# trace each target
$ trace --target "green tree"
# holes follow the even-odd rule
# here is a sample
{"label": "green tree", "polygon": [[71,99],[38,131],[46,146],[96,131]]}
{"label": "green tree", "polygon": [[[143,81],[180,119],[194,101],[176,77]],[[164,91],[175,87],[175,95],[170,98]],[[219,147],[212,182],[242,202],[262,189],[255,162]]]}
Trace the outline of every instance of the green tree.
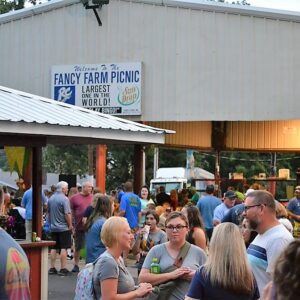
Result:
{"label": "green tree", "polygon": [[9,170],[8,167],[7,159],[5,153],[4,149],[0,149],[0,167],[3,171],[7,171]]}
{"label": "green tree", "polygon": [[69,145],[59,146],[49,145],[43,149],[43,165],[46,170],[46,172],[50,172],[60,174],[72,174],[83,175],[87,174],[88,170],[88,152],[87,145]]}
{"label": "green tree", "polygon": [[133,180],[133,156],[134,152],[133,145],[116,145],[110,144],[112,145],[108,145],[107,152],[107,167],[106,186],[107,192],[118,187],[123,183],[124,183],[128,180]]}
{"label": "green tree", "polygon": [[25,7],[25,3],[29,3],[36,6],[37,2],[36,0],[12,0],[14,1],[8,0],[0,0],[0,14],[6,13],[10,11],[15,10],[21,9]]}
{"label": "green tree", "polygon": [[4,0],[0,0],[0,14],[3,14],[8,12],[14,9],[13,2]]}
{"label": "green tree", "polygon": [[[86,145],[80,145],[56,146],[50,145],[43,149],[43,165],[47,172],[51,172],[65,174],[76,174],[80,175],[87,174],[88,170],[88,151]],[[271,153],[249,152],[221,152],[220,167],[220,175],[223,180],[228,179],[228,174],[235,172],[242,172],[245,178],[249,179],[250,184],[254,182],[251,178],[261,173],[266,173],[267,177],[271,175]],[[133,169],[134,149],[133,145],[118,145],[108,145],[107,156],[107,192],[116,188],[128,180],[133,180]],[[160,148],[159,155],[159,167],[186,167],[186,149],[180,149]],[[277,153],[277,173],[280,168],[285,168],[290,169],[290,175],[292,179],[296,177],[295,173],[300,164],[300,153]],[[194,151],[195,167],[200,167],[212,173],[215,173],[215,164],[216,154],[212,152],[202,152]],[[146,184],[149,185],[150,181],[153,177],[153,160],[154,146],[145,146],[146,166]],[[0,159],[0,167],[4,169],[7,164],[3,150]],[[227,188],[223,184],[223,189]]]}

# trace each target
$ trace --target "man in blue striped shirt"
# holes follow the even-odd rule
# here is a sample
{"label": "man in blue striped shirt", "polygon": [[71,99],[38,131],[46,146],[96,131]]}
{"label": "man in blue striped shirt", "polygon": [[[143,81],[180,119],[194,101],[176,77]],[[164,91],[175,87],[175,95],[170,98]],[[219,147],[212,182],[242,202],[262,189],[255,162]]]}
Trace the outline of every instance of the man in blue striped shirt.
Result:
{"label": "man in blue striped shirt", "polygon": [[274,269],[274,265],[279,255],[293,239],[291,233],[276,219],[275,202],[273,195],[266,191],[258,190],[248,194],[245,201],[244,212],[243,214],[248,221],[251,229],[259,233],[249,246],[247,250],[248,255],[252,270],[259,288],[260,295],[262,295],[264,288],[271,279],[271,275]]}

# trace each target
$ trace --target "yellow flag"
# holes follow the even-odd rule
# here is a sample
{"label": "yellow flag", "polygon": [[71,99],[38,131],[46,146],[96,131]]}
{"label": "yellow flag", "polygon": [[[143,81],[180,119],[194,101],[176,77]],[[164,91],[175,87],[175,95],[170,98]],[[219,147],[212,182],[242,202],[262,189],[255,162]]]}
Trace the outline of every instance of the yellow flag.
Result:
{"label": "yellow flag", "polygon": [[5,146],[4,148],[7,158],[9,168],[10,172],[13,172],[14,170],[18,172],[19,176],[21,176],[23,175],[23,171],[25,152],[25,147],[9,147]]}

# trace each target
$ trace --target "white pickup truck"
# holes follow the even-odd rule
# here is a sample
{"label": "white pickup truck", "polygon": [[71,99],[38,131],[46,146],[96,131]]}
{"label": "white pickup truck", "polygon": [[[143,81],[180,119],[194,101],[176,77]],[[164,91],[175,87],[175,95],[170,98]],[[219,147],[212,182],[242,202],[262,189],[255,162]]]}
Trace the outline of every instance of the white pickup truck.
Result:
{"label": "white pickup truck", "polygon": [[160,185],[165,187],[165,191],[169,194],[172,189],[180,190],[181,189],[186,188],[188,184],[195,186],[197,191],[201,192],[205,191],[207,184],[214,184],[214,174],[211,173],[201,168],[187,169],[180,167],[172,167],[168,168],[159,168],[156,173],[156,177],[150,181],[150,189],[151,193],[156,194],[157,189]]}

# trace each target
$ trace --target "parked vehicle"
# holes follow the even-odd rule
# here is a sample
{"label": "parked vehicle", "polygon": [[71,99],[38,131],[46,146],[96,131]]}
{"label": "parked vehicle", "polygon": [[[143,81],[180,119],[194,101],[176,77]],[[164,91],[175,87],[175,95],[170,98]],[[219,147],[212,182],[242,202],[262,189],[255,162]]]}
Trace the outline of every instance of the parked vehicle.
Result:
{"label": "parked vehicle", "polygon": [[156,177],[150,181],[150,190],[152,194],[156,194],[157,190],[159,186],[165,186],[165,191],[169,194],[172,189],[180,190],[189,186],[194,186],[199,193],[203,192],[208,184],[214,184],[214,174],[211,173],[201,168],[188,169],[181,167],[172,167],[168,168],[159,168],[156,173]]}

